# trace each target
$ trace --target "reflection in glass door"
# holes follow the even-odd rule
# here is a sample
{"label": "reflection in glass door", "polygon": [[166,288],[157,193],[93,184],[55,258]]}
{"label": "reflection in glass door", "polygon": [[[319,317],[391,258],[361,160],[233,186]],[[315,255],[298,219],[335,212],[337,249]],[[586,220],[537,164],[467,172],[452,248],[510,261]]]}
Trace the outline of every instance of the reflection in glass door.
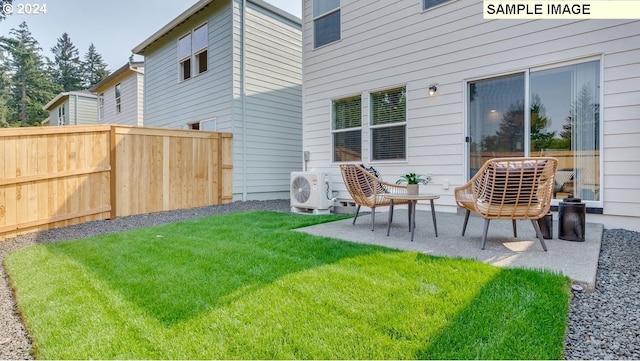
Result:
{"label": "reflection in glass door", "polygon": [[525,151],[525,114],[524,110],[525,88],[525,80],[524,73],[515,75],[470,82],[468,90],[469,98],[468,107],[468,115],[470,131],[467,140],[469,148],[469,177],[473,176],[486,160],[497,157],[523,156]]}
{"label": "reflection in glass door", "polygon": [[600,201],[599,112],[600,105],[599,76],[599,60],[583,63],[530,72],[531,134],[530,150],[532,155],[555,156],[559,161],[553,198],[577,197],[585,201]]}
{"label": "reflection in glass door", "polygon": [[519,73],[507,76],[468,82],[468,134],[469,178],[489,159],[508,156],[550,156],[558,158],[559,163],[554,190],[554,198],[577,197],[585,201],[600,201],[600,96],[600,60],[586,62],[539,70],[532,69],[527,73]]}

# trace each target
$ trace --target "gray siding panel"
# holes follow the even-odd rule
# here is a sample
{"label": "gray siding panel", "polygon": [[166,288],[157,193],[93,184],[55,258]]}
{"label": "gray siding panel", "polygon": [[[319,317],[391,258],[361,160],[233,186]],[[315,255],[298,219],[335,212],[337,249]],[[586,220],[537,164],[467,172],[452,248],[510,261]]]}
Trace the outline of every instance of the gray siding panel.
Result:
{"label": "gray siding panel", "polygon": [[247,161],[248,187],[249,192],[289,192],[290,172],[301,170],[302,148],[302,108],[301,29],[276,19],[273,15],[254,5],[249,3],[246,33],[246,79],[247,95],[245,107],[246,111],[246,127],[247,155],[252,157]]}
{"label": "gray siding panel", "polygon": [[[73,113],[76,117],[77,115],[76,124],[97,124],[97,102],[96,98],[77,97],[77,113]],[[76,97],[72,95],[71,97]]]}
{"label": "gray siding panel", "polygon": [[[200,12],[150,45],[145,49],[144,122],[145,126],[185,128],[187,123],[215,118],[216,130],[234,133],[234,199],[261,199],[288,198],[289,172],[301,169],[302,140],[301,49],[301,27],[247,0],[246,39],[243,60],[242,1],[234,0],[230,2],[212,2]],[[208,71],[185,81],[179,81],[177,50],[178,39],[206,21],[208,25],[209,36],[208,57]]]}

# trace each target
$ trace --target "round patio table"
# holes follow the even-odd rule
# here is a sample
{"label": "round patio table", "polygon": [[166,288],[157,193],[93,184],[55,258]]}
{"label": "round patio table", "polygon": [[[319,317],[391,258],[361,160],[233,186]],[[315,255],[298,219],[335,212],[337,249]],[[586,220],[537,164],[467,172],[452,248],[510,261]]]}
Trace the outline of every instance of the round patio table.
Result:
{"label": "round patio table", "polygon": [[390,200],[390,206],[388,223],[387,236],[389,236],[391,223],[393,218],[393,213],[394,201],[408,201],[409,211],[409,226],[411,233],[411,242],[414,238],[415,222],[416,205],[419,200],[429,200],[430,202],[431,211],[435,234],[436,238],[438,236],[436,218],[434,206],[434,200],[440,198],[440,196],[436,194],[419,194],[415,195],[401,194],[385,195],[385,197]]}

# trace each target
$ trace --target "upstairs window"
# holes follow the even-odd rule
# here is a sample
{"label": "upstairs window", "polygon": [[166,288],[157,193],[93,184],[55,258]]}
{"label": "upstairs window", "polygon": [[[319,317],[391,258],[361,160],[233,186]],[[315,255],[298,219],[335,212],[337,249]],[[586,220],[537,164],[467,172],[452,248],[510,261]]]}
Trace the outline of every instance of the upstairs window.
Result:
{"label": "upstairs window", "polygon": [[180,70],[180,80],[182,81],[191,78],[191,34],[189,34],[179,39],[178,44],[178,55]]}
{"label": "upstairs window", "polygon": [[447,2],[451,1],[453,0],[423,0],[423,9],[425,10],[438,6]]}
{"label": "upstairs window", "polygon": [[334,162],[353,161],[359,161],[362,159],[361,152],[361,134],[362,130],[361,125],[362,120],[361,101],[361,95],[332,101],[332,119],[333,159]]}
{"label": "upstairs window", "polygon": [[373,161],[388,160],[406,160],[406,87],[393,89],[371,93],[371,150],[372,154],[371,158]]}
{"label": "upstairs window", "polygon": [[66,124],[66,111],[65,106],[63,103],[58,109],[58,125],[60,125],[61,126]]}
{"label": "upstairs window", "polygon": [[104,119],[104,93],[100,93],[98,96],[99,109],[98,114],[98,120],[101,121]]}
{"label": "upstairs window", "polygon": [[194,54],[196,70],[196,74],[200,74],[207,71],[207,58],[208,36],[208,28],[206,24],[194,30],[193,42]]}
{"label": "upstairs window", "polygon": [[115,99],[116,109],[116,113],[121,113],[121,84],[119,83],[115,85]]}
{"label": "upstairs window", "polygon": [[208,68],[208,25],[205,23],[188,34],[182,37],[178,41],[178,56],[180,79],[182,81],[189,79],[193,76],[206,72]]}
{"label": "upstairs window", "polygon": [[341,0],[313,0],[314,38],[314,49],[330,43],[340,40],[341,36],[340,2]]}

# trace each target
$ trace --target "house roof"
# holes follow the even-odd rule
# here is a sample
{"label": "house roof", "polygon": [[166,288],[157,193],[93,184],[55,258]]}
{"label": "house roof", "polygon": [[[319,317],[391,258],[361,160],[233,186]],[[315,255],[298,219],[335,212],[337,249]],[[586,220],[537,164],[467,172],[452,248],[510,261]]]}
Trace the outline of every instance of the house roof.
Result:
{"label": "house roof", "polygon": [[[130,61],[106,77],[89,89],[91,92],[96,93],[98,89],[99,89],[106,84],[112,81],[132,68],[138,69],[139,68],[144,68],[144,61]],[[136,70],[139,71],[141,70]]]}
{"label": "house roof", "polygon": [[97,98],[96,94],[92,94],[89,90],[81,90],[77,91],[64,92],[60,93],[45,105],[42,109],[48,112],[55,105],[60,102],[60,100],[67,98],[70,96],[77,96],[89,98]]}
{"label": "house roof", "polygon": [[[140,55],[144,55],[144,52],[147,47],[169,33],[178,26],[187,21],[194,15],[205,9],[210,4],[215,0],[200,0],[195,4],[167,24],[141,43],[132,49],[132,53]],[[301,19],[293,15],[262,0],[246,0],[273,13],[283,17],[297,24],[301,25],[302,23]]]}

